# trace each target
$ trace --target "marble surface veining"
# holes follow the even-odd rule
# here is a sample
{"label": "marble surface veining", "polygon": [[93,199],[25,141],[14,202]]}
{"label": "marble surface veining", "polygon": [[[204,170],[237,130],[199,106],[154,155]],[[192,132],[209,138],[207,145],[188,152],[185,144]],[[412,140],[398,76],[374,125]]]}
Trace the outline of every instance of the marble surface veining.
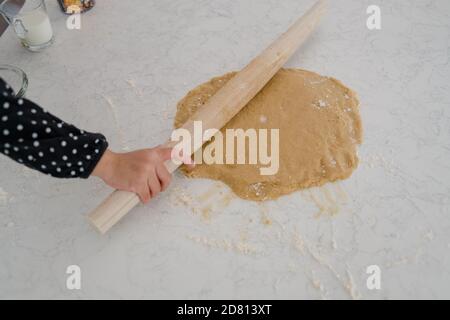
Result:
{"label": "marble surface veining", "polygon": [[[0,156],[0,298],[202,298],[290,298],[323,299],[450,298],[450,63],[450,2],[445,0],[385,1],[331,0],[328,15],[311,38],[288,62],[288,66],[304,68],[339,79],[359,93],[364,130],[364,142],[359,151],[361,164],[349,180],[295,193],[277,200],[259,204],[236,199],[224,185],[208,180],[188,180],[177,174],[169,191],[148,205],[138,207],[105,236],[98,235],[84,218],[111,190],[99,180],[57,180],[26,169],[4,157]],[[56,36],[56,43],[44,52],[32,54],[20,47],[10,29],[0,40],[0,62],[19,66],[27,72],[31,82],[26,96],[65,120],[87,130],[104,133],[115,151],[154,146],[166,140],[170,134],[177,101],[190,89],[214,76],[241,68],[281,33],[311,5],[312,1],[285,0],[119,1],[98,1],[94,10],[82,16],[82,30],[67,30],[65,17],[53,1],[47,1]],[[382,30],[368,30],[366,8],[372,3],[381,7]],[[81,290],[68,290],[66,268],[70,265],[79,265],[82,273]],[[368,290],[366,267],[377,264],[381,271],[381,290]]]}

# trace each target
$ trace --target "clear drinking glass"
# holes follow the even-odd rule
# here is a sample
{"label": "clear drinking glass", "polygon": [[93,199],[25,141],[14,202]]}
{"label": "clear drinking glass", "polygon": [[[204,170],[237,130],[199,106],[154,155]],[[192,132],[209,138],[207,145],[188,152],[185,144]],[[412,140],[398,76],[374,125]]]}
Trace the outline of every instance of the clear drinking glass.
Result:
{"label": "clear drinking glass", "polygon": [[44,0],[4,0],[0,6],[0,13],[3,15],[14,30],[16,34],[21,41],[22,45],[31,51],[39,51],[51,45],[54,41],[54,37],[52,28],[47,11]]}
{"label": "clear drinking glass", "polygon": [[25,94],[28,87],[28,80],[27,76],[24,71],[16,67],[8,65],[0,64],[0,76],[5,82],[11,86],[15,93],[16,98],[24,98]]}

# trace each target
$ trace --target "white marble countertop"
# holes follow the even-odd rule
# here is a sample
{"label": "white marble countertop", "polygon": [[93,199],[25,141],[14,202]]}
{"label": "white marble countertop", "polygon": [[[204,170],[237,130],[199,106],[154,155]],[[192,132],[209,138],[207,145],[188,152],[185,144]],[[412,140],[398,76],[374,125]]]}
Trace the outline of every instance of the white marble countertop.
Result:
{"label": "white marble countertop", "polygon": [[[450,63],[450,2],[445,0],[375,1],[332,1],[328,15],[312,38],[287,64],[338,78],[359,93],[365,136],[360,152],[361,164],[349,180],[316,189],[294,193],[275,201],[257,204],[232,197],[228,188],[214,181],[186,179],[177,174],[168,193],[148,205],[138,207],[105,236],[100,236],[89,226],[85,217],[111,190],[98,180],[56,180],[25,169],[4,156],[0,156],[0,298],[322,298],[326,299],[450,298]],[[311,5],[312,1],[285,0],[119,1],[98,1],[95,9],[82,17],[82,31],[69,31],[65,26],[66,19],[54,1],[47,1],[56,36],[56,43],[44,52],[33,54],[21,48],[10,29],[0,40],[0,62],[19,66],[27,72],[31,82],[26,95],[65,120],[88,130],[105,133],[115,151],[153,146],[169,138],[177,101],[190,89],[214,76],[242,67],[282,32]],[[379,4],[382,16],[382,30],[370,31],[366,26],[368,4]],[[66,267],[77,264],[82,270],[81,290],[67,290],[66,285]],[[368,265],[378,265],[381,271],[381,290],[369,290],[366,285]]]}

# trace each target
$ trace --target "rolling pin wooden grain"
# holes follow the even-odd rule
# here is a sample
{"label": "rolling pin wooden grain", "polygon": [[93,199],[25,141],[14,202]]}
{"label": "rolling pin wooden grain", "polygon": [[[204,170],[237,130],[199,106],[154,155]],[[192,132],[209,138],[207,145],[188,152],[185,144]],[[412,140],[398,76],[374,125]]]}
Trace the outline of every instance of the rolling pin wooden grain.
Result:
{"label": "rolling pin wooden grain", "polygon": [[[289,30],[282,35],[258,56],[251,61],[246,67],[239,72],[230,80],[181,127],[188,130],[193,136],[194,121],[202,121],[203,130],[212,129],[220,129],[238,113],[270,80],[308,37],[318,24],[326,9],[326,0],[319,0],[310,10],[291,26]],[[140,202],[136,194],[129,192],[116,190],[108,197],[89,215],[89,219],[92,224],[100,233],[104,234],[133,208]],[[172,173],[179,167],[169,160],[165,164],[169,172]],[[172,148],[176,143],[169,141],[163,146]],[[191,150],[194,154],[201,147]]]}

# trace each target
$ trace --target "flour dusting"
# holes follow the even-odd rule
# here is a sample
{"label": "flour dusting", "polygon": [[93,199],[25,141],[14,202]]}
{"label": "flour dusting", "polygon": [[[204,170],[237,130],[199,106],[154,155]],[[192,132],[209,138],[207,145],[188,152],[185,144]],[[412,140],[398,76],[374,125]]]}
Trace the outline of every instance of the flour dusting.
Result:
{"label": "flour dusting", "polygon": [[11,196],[5,191],[0,187],[0,206],[4,206],[7,205],[11,198]]}

